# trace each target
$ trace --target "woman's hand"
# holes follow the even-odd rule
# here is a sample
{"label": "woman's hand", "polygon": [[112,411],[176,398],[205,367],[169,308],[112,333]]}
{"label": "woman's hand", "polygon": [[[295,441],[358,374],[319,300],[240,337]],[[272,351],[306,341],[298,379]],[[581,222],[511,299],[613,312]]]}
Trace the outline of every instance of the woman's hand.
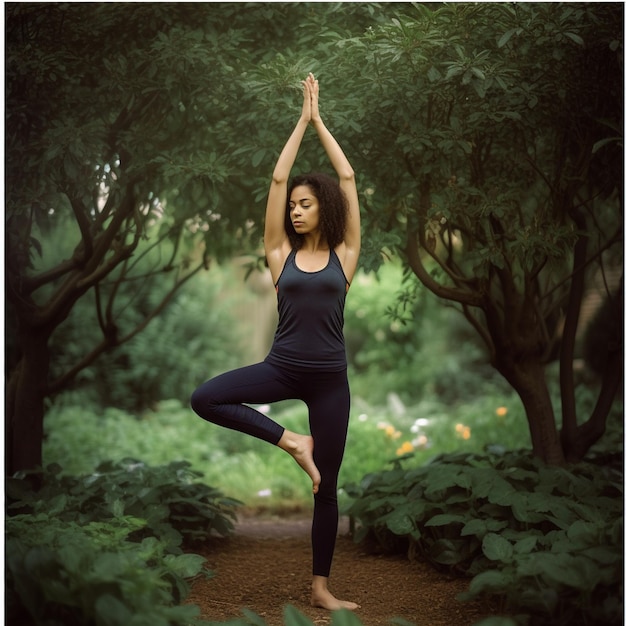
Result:
{"label": "woman's hand", "polygon": [[303,89],[303,104],[302,108],[301,119],[308,123],[311,121],[312,109],[312,95],[311,90],[312,90],[310,78],[312,76],[311,73],[307,79],[302,81]]}
{"label": "woman's hand", "polygon": [[314,122],[321,121],[321,118],[319,110],[319,82],[315,79],[314,75],[310,73],[307,79],[308,84],[309,83],[311,95],[311,121]]}
{"label": "woman's hand", "polygon": [[302,113],[301,117],[308,122],[314,122],[321,121],[319,110],[319,83],[310,72],[306,80],[302,81],[303,87],[303,95],[304,97]]}

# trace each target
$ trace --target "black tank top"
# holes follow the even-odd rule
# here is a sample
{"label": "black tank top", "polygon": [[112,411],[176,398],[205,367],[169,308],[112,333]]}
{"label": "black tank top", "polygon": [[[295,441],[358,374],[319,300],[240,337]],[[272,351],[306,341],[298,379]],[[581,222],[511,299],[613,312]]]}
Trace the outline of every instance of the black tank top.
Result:
{"label": "black tank top", "polygon": [[295,258],[297,253],[292,249],[287,258],[284,267],[276,284],[279,320],[272,347],[266,361],[277,365],[331,371],[342,371],[347,365],[343,332],[345,299],[349,284],[341,266],[340,260],[334,250],[330,250],[329,261],[324,269],[314,272],[305,272],[297,267]]}

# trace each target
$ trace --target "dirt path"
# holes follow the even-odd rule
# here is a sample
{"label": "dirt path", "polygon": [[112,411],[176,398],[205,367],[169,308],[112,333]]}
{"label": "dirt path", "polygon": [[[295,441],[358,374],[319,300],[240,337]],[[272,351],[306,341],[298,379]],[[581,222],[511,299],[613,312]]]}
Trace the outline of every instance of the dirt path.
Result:
{"label": "dirt path", "polygon": [[[242,615],[239,607],[245,607],[261,616],[269,626],[285,626],[282,613],[284,604],[292,604],[315,624],[330,625],[331,615],[328,611],[312,608],[309,603],[310,565],[309,520],[263,520],[244,518],[237,525],[236,532],[231,538],[215,540],[205,551],[209,568],[217,574],[213,579],[196,581],[188,601],[201,607],[203,618],[222,622]],[[347,521],[342,519],[331,576],[331,590],[339,597],[357,602],[363,607],[356,612],[364,626],[388,626],[392,617],[401,617],[417,626],[470,626],[481,618],[481,607],[475,603],[460,603],[455,596],[467,588],[468,580],[451,579],[438,572],[426,563],[411,563],[404,557],[377,555],[354,543],[348,533]]]}

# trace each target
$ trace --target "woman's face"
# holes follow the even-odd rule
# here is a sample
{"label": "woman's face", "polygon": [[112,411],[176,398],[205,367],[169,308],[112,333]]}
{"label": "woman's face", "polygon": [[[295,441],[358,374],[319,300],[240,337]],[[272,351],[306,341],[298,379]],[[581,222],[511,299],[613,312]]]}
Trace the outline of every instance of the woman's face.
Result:
{"label": "woman's face", "polygon": [[294,186],[289,200],[290,218],[296,232],[303,235],[316,232],[319,226],[319,202],[312,189],[308,185]]}

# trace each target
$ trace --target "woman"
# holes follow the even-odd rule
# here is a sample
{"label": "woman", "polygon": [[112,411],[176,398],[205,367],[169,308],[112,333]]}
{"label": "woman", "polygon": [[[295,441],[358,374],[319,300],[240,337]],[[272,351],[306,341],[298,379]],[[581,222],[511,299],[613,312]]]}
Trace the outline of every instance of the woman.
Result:
{"label": "woman", "polygon": [[[312,529],[313,571],[311,602],[313,606],[334,610],[342,608],[356,609],[358,604],[337,599],[327,587],[338,526],[337,481],[346,439],[350,401],[343,330],[343,309],[348,288],[356,270],[360,247],[360,216],[354,172],[342,150],[321,119],[318,106],[319,84],[310,73],[305,81],[302,113],[275,166],[267,202],[264,237],[265,254],[277,292],[279,319],[272,349],[264,362],[223,374],[203,384],[192,395],[192,407],[202,417],[210,422],[249,434],[276,445],[290,454],[313,481],[314,507]],[[297,176],[288,188],[288,179],[308,124],[313,125],[340,182],[324,175]],[[287,399],[301,399],[308,405],[310,435],[288,431],[266,416],[243,403],[262,404]]]}

